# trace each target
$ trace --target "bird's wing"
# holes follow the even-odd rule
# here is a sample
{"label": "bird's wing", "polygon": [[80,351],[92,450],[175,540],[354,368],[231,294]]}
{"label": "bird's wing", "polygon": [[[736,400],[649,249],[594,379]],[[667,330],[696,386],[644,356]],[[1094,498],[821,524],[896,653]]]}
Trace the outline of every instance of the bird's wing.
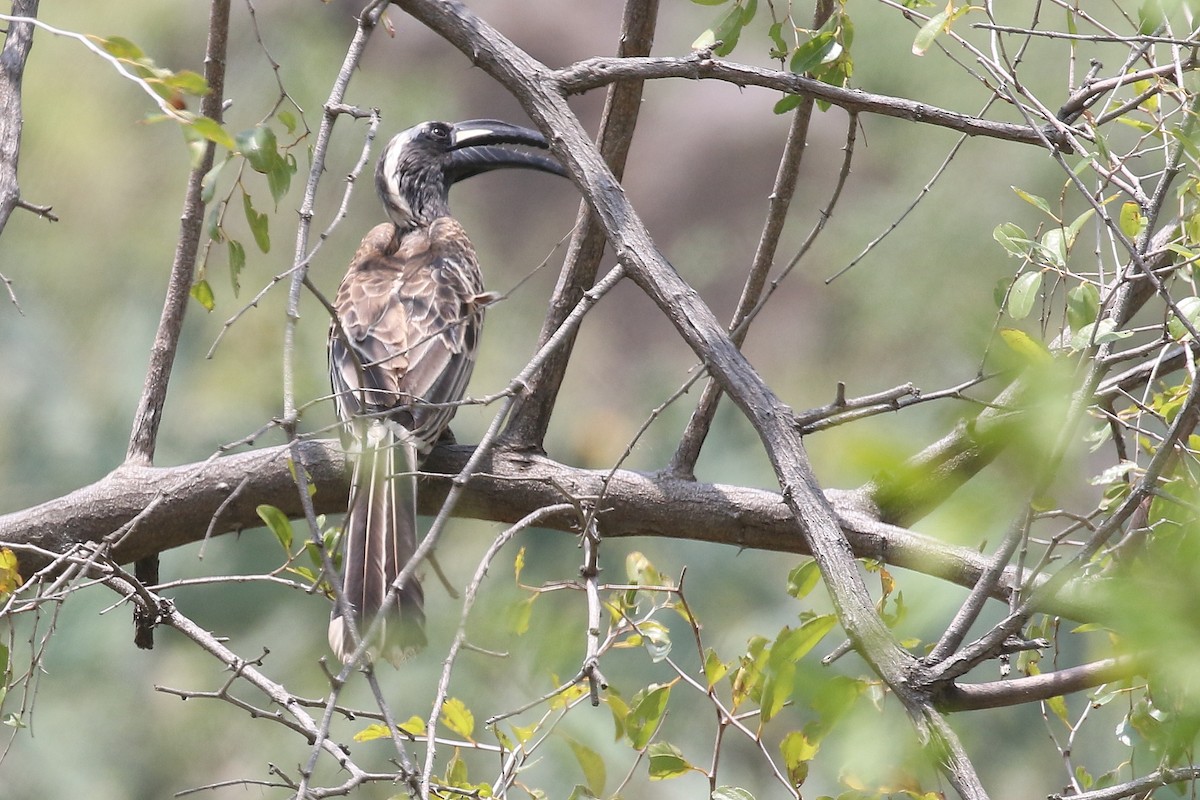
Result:
{"label": "bird's wing", "polygon": [[410,232],[397,242],[390,226],[379,226],[366,236],[340,287],[334,304],[341,326],[331,331],[330,368],[341,418],[348,419],[359,413],[393,412],[387,416],[412,432],[422,450],[431,446],[446,427],[464,393],[472,369],[482,321],[482,282],[474,250],[458,222],[443,217],[424,230]]}

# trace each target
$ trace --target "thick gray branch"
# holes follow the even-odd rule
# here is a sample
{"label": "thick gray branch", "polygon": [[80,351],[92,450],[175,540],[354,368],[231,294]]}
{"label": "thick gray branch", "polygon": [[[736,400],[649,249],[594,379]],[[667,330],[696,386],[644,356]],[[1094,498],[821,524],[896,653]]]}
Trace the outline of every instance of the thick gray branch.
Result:
{"label": "thick gray branch", "polygon": [[[98,542],[122,533],[114,556],[123,563],[220,534],[261,526],[255,510],[260,503],[277,506],[294,519],[304,515],[288,465],[289,447],[280,446],[174,467],[122,466],[92,485],[34,507],[0,516],[0,543],[59,553],[81,543]],[[552,505],[605,495],[600,518],[607,537],[647,536],[725,544],[748,549],[810,555],[790,510],[779,493],[737,486],[701,483],[662,475],[618,470],[604,486],[609,471],[577,469],[542,456],[500,450],[492,454],[472,478],[455,510],[461,516],[511,523]],[[830,491],[829,500],[855,556],[874,559],[968,587],[974,584],[987,561],[977,552],[874,520],[871,510],[858,506],[852,493]],[[339,513],[345,509],[348,484],[344,456],[336,440],[299,443],[300,456],[317,493],[312,496],[316,513]],[[420,487],[421,512],[435,514],[459,471],[475,450],[468,445],[437,448],[422,467],[429,473]],[[1103,615],[1100,590],[1078,582],[1059,593],[1046,609],[1083,622]],[[545,516],[539,526],[575,533],[576,514]],[[21,552],[23,574],[46,562],[28,551]],[[997,589],[996,598],[1006,599],[1013,581],[1010,571]]]}

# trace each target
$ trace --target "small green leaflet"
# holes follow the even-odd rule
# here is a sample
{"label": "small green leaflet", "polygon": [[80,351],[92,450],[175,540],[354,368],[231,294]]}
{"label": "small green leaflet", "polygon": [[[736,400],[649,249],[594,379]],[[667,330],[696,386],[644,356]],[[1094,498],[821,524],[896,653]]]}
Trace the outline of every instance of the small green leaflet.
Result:
{"label": "small green leaflet", "polygon": [[235,297],[239,294],[240,288],[240,275],[245,266],[246,260],[245,251],[243,246],[240,242],[230,239],[228,242],[228,250],[230,274],[233,291]]}
{"label": "small green leaflet", "polygon": [[1130,239],[1136,239],[1147,223],[1137,203],[1130,201],[1123,204],[1119,216],[1119,227],[1122,233]]}
{"label": "small green leaflet", "polygon": [[1049,204],[1044,198],[1025,191],[1016,186],[1009,187],[1022,199],[1045,213],[1057,222],[1059,221],[1058,217],[1051,211]]}
{"label": "small green leaflet", "polygon": [[207,280],[202,278],[192,285],[188,293],[207,310],[211,312],[215,307],[215,298],[210,285]]}
{"label": "small green leaflet", "polygon": [[270,247],[268,218],[266,214],[256,211],[253,206],[252,201],[248,193],[243,192],[243,202],[246,218],[255,240],[256,244],[264,254],[269,252]]}
{"label": "small green leaflet", "polygon": [[681,751],[675,746],[666,742],[655,742],[650,744],[647,750],[649,761],[649,780],[662,780],[682,776],[694,768],[684,757]]}
{"label": "small green leaflet", "polygon": [[1008,313],[1015,320],[1020,320],[1025,318],[1031,313],[1042,283],[1042,271],[1025,272],[1017,278],[1009,292],[1007,306]]}
{"label": "small green leaflet", "polygon": [[807,559],[789,573],[788,578],[787,593],[791,596],[800,599],[808,595],[820,582],[820,572],[816,561],[812,559]]}
{"label": "small green leaflet", "polygon": [[293,538],[293,530],[289,520],[283,512],[275,506],[263,504],[256,507],[256,512],[259,517],[274,534],[284,550],[290,554]]}
{"label": "small green leaflet", "polygon": [[949,31],[951,23],[972,9],[969,5],[954,9],[953,0],[949,0],[944,10],[933,16],[922,26],[914,40],[911,51],[915,56],[923,56],[933,44],[941,33]]}
{"label": "small green leaflet", "polygon": [[1074,332],[1078,331],[1083,327],[1094,322],[1097,318],[1099,310],[1099,291],[1095,285],[1090,283],[1086,283],[1072,288],[1067,295],[1067,318],[1070,329]]}
{"label": "small green leaflet", "polygon": [[603,758],[595,751],[578,741],[569,737],[565,738],[582,770],[587,787],[592,794],[599,796],[603,794],[606,782],[606,767]]}
{"label": "small green leaflet", "polygon": [[634,699],[634,703],[630,712],[625,721],[626,732],[634,749],[641,750],[646,747],[657,728],[665,712],[671,689],[670,684],[656,686],[652,685],[644,694],[640,692]]}

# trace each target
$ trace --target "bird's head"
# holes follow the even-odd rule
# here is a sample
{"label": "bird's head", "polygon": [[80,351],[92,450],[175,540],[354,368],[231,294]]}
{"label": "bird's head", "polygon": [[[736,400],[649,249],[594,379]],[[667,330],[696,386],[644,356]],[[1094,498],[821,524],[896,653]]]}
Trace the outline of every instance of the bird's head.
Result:
{"label": "bird's head", "polygon": [[455,182],[492,170],[506,168],[528,168],[565,176],[565,171],[557,161],[541,153],[507,148],[501,145],[521,145],[544,149],[548,147],[546,139],[538,132],[497,120],[477,119],[452,124],[438,121],[423,122],[394,136],[382,151],[376,170],[376,187],[391,220],[400,229],[409,229],[429,224],[435,218],[448,215],[448,191]]}

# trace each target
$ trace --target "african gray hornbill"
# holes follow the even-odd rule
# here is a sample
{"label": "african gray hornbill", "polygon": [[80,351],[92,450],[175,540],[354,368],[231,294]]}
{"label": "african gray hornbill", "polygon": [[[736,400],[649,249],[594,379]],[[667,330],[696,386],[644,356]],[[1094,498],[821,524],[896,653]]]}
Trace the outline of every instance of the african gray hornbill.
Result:
{"label": "african gray hornbill", "polygon": [[328,346],[330,374],[338,416],[344,423],[346,443],[354,462],[348,510],[343,527],[342,589],[329,626],[329,642],[337,657],[348,662],[356,645],[345,622],[345,613],[352,613],[359,636],[371,635],[370,652],[397,664],[425,645],[423,592],[415,576],[389,594],[389,589],[416,549],[416,471],[419,461],[443,434],[463,397],[475,361],[485,306],[495,297],[485,292],[476,254],[461,225],[449,215],[448,191],[455,182],[499,168],[530,168],[564,176],[562,166],[542,153],[501,147],[506,143],[546,149],[548,143],[539,133],[496,120],[473,120],[457,123],[426,121],[396,135],[383,149],[375,174],[376,187],[390,221],[376,226],[363,239],[337,292]]}

